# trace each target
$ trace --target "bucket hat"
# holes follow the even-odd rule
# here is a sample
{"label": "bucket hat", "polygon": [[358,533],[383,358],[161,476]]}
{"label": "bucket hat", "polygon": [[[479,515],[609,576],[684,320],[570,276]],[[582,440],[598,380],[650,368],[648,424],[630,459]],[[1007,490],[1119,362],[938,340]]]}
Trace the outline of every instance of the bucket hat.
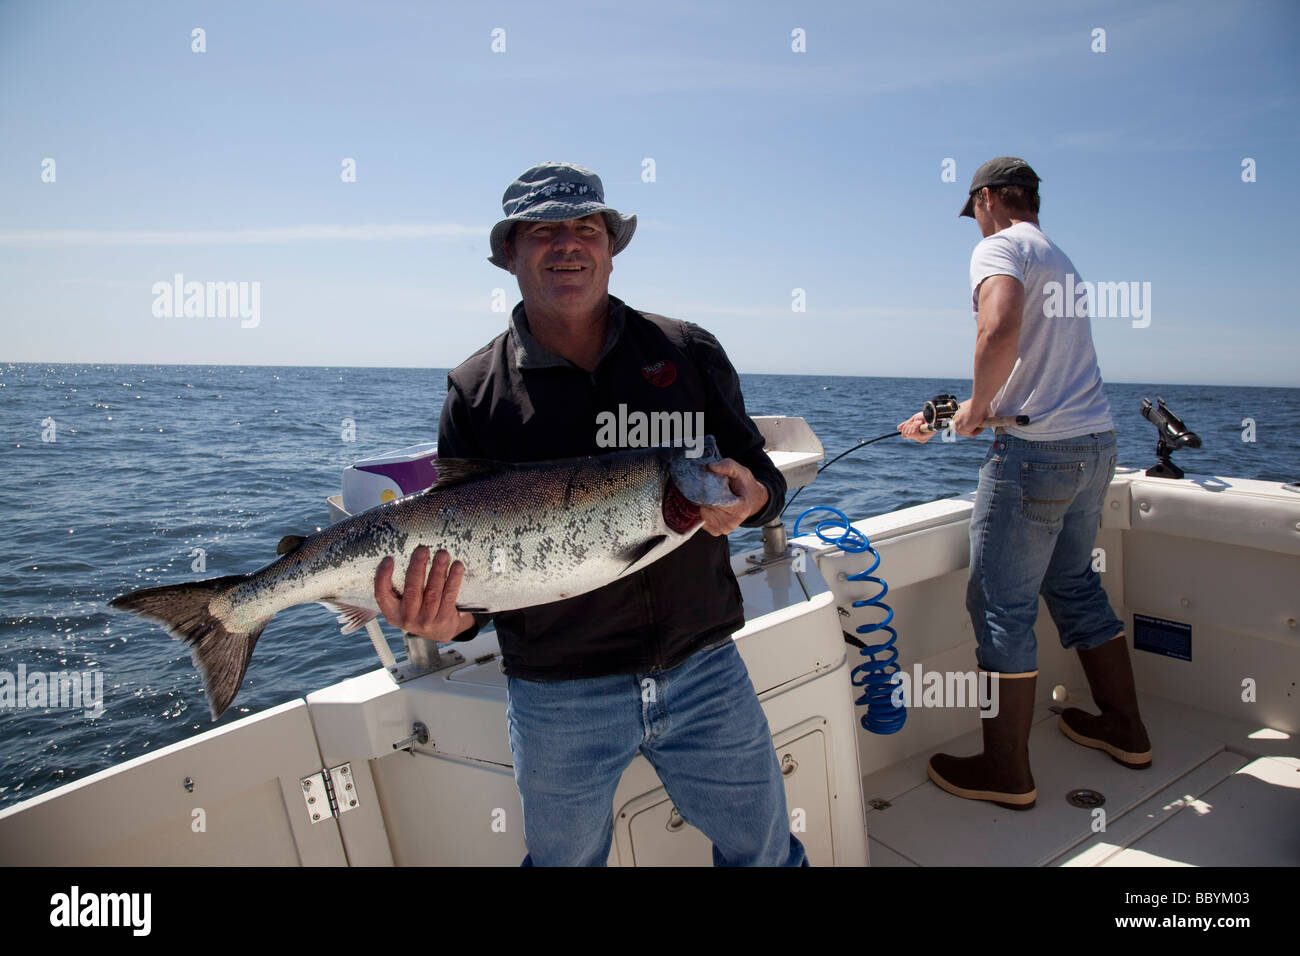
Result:
{"label": "bucket hat", "polygon": [[515,223],[521,221],[554,222],[580,218],[599,212],[604,215],[609,233],[615,238],[611,255],[616,255],[630,242],[636,226],[636,216],[622,214],[604,203],[603,185],[598,175],[583,167],[567,163],[550,162],[533,166],[520,175],[505,191],[502,201],[502,209],[506,216],[493,227],[490,235],[491,255],[488,261],[501,268],[507,268],[505,244]]}

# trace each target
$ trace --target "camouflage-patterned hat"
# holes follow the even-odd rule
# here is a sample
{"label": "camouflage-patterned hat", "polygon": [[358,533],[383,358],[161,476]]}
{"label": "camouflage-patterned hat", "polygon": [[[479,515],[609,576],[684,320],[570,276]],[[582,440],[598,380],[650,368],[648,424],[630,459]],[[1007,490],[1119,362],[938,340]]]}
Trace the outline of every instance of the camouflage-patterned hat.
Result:
{"label": "camouflage-patterned hat", "polygon": [[625,216],[605,204],[602,182],[594,172],[573,164],[552,162],[535,165],[523,173],[505,190],[501,206],[507,217],[494,226],[490,234],[491,255],[488,261],[501,268],[507,268],[505,243],[515,223],[519,221],[540,221],[553,222],[581,218],[597,212],[603,213],[610,235],[615,238],[611,254],[616,254],[626,247],[635,231],[636,215]]}

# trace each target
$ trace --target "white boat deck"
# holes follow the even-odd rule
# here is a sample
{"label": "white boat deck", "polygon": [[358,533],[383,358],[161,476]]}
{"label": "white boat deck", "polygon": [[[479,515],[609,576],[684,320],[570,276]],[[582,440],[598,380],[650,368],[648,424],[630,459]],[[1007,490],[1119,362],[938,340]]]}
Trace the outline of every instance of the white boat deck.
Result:
{"label": "white boat deck", "polygon": [[[1032,811],[1014,811],[949,795],[927,779],[927,754],[916,755],[863,778],[872,866],[1294,866],[1300,863],[1300,742],[1150,695],[1139,695],[1142,714],[1152,740],[1153,766],[1141,772],[1124,768],[1102,752],[1081,747],[1064,736],[1051,709],[1038,707],[1029,745],[1038,799]],[[1066,794],[1082,787],[1104,795],[1104,832],[1094,832],[1094,810],[1069,804]],[[964,756],[982,749],[979,730],[955,738],[938,750]],[[890,805],[877,810],[871,801],[885,801]]]}

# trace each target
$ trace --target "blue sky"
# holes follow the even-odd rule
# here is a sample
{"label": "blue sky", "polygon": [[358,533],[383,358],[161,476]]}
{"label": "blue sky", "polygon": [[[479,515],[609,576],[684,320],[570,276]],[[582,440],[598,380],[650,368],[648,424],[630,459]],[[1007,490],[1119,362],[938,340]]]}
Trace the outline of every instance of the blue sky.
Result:
{"label": "blue sky", "polygon": [[[569,3],[0,2],[0,305],[5,361],[453,366],[505,327],[492,291],[517,301],[514,278],[485,262],[502,190],[524,168],[549,158],[579,162],[602,174],[610,204],[641,219],[635,239],[616,260],[610,290],[635,307],[695,321],[717,334],[741,372],[969,377],[974,337],[966,274],[978,227],[956,217],[976,166],[995,154],[1023,155],[1043,178],[1042,228],[1066,250],[1085,280],[1151,283],[1150,326],[1115,318],[1092,321],[1104,376],[1109,380],[1300,386],[1300,335],[1295,292],[1300,204],[1300,5],[1292,2],[1177,3]],[[245,329],[237,317],[155,317],[153,285],[180,273],[188,281],[259,282],[259,324]],[[341,181],[343,159],[356,160],[356,182]],[[205,30],[206,52],[192,52],[193,28]],[[1255,160],[1256,182],[1241,181],[1244,158]],[[793,289],[805,290],[806,312],[791,310]],[[954,160],[957,182],[942,182],[944,159]],[[794,29],[805,31],[807,52],[792,51]],[[495,28],[504,30],[505,52],[492,52]],[[54,159],[55,181],[42,182],[44,160]],[[1105,30],[1105,52],[1093,52],[1095,29]],[[654,182],[642,181],[644,159],[654,159]]]}

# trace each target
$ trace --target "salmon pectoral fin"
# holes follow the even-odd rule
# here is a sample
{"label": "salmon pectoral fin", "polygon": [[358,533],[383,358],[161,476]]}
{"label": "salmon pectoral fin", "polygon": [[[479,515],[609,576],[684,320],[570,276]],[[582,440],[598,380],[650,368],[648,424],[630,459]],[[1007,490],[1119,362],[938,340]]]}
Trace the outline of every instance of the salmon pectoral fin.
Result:
{"label": "salmon pectoral fin", "polygon": [[627,548],[620,556],[629,561],[618,577],[623,577],[648,565],[659,557],[657,550],[667,539],[667,535],[657,535],[635,546]]}
{"label": "salmon pectoral fin", "polygon": [[337,615],[338,622],[343,626],[341,630],[341,634],[349,634],[364,627],[379,616],[379,610],[350,604],[332,599],[328,599],[318,602]]}
{"label": "salmon pectoral fin", "polygon": [[172,637],[188,645],[194,665],[200,672],[208,698],[212,720],[217,720],[231,704],[240,687],[257,640],[270,618],[256,621],[251,629],[243,631],[230,630],[225,622],[209,610],[211,602],[245,580],[248,575],[232,575],[190,583],[144,589],[121,596],[109,602],[110,606],[161,623]]}

